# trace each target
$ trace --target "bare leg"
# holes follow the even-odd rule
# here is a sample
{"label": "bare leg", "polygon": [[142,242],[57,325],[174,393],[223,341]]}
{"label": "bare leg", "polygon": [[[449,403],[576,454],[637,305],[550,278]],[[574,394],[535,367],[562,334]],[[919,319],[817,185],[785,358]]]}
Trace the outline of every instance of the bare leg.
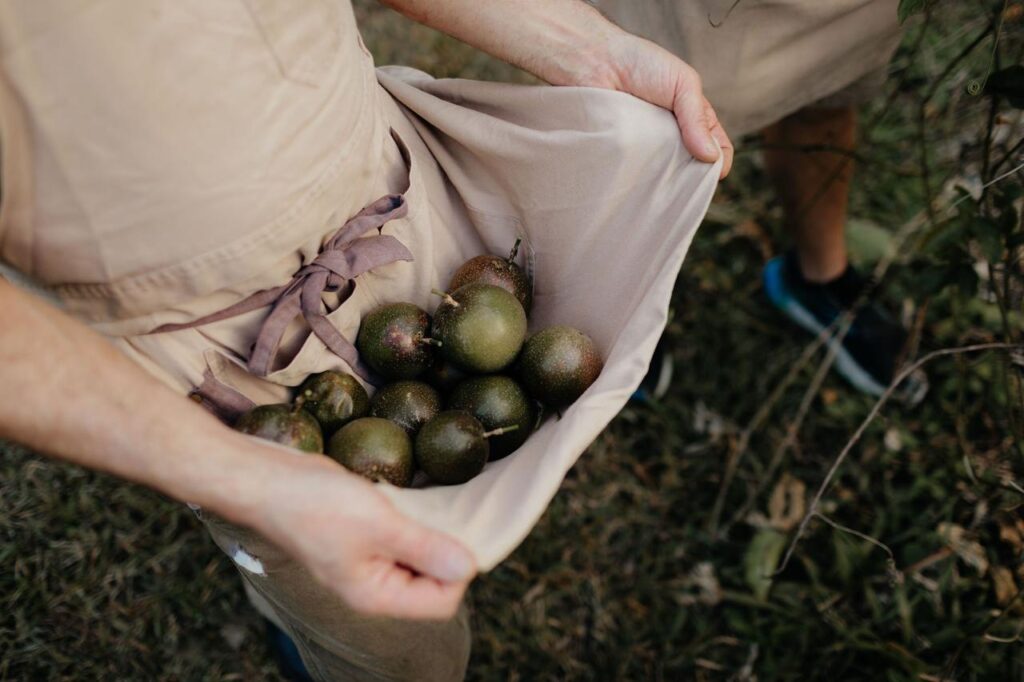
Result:
{"label": "bare leg", "polygon": [[786,226],[794,236],[798,260],[802,273],[808,281],[822,283],[838,277],[847,268],[847,256],[844,237],[849,189],[854,165],[851,157],[840,150],[854,150],[856,131],[856,113],[852,108],[801,110],[764,130],[766,168],[775,185],[783,204]]}

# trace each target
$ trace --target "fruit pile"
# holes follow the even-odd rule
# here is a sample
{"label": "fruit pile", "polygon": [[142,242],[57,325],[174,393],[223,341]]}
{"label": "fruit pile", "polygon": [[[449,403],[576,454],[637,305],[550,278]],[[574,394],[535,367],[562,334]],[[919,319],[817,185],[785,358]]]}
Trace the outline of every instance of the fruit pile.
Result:
{"label": "fruit pile", "polygon": [[568,326],[553,326],[525,338],[532,297],[529,279],[514,261],[518,240],[508,258],[484,254],[468,261],[454,274],[447,292],[432,291],[442,299],[433,317],[411,303],[390,303],[373,310],[362,319],[356,344],[362,360],[388,382],[370,398],[361,384],[349,374],[331,371],[309,376],[299,388],[293,404],[261,405],[242,416],[234,427],[240,431],[304,451],[324,453],[357,474],[402,487],[410,486],[417,468],[439,485],[463,484],[481,472],[487,462],[505,457],[520,447],[539,424],[544,411],[558,411],[575,401],[596,379],[604,364],[591,338]]}

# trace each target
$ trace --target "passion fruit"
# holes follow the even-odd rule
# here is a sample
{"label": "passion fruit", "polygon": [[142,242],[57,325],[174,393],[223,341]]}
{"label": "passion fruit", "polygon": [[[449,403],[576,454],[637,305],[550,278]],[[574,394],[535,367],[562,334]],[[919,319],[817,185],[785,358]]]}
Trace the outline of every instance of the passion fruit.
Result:
{"label": "passion fruit", "polygon": [[603,362],[593,340],[583,332],[569,326],[554,326],[536,333],[525,342],[518,364],[518,373],[523,385],[532,397],[552,408],[560,408],[572,404],[596,380],[603,367]]}
{"label": "passion fruit", "polygon": [[305,452],[322,453],[324,448],[324,442],[321,428],[316,419],[302,409],[302,400],[297,400],[295,406],[284,404],[276,404],[257,406],[240,417],[233,426],[237,431]]}
{"label": "passion fruit", "polygon": [[390,379],[413,379],[429,367],[433,361],[432,347],[440,344],[428,336],[432,318],[424,311],[411,303],[393,303],[378,307],[365,316],[360,326],[356,344],[362,360],[383,377]]}
{"label": "passion fruit", "polygon": [[364,417],[351,422],[334,434],[329,441],[326,454],[351,471],[373,481],[384,481],[399,487],[408,487],[412,482],[414,470],[414,460],[411,440],[403,429],[389,420],[373,417]]}
{"label": "passion fruit", "polygon": [[532,287],[529,279],[524,270],[515,263],[521,239],[517,239],[507,258],[496,255],[483,255],[475,257],[460,266],[451,279],[448,290],[452,292],[468,284],[475,283],[490,284],[504,289],[515,296],[528,316],[532,307]]}
{"label": "passion fruit", "polygon": [[441,410],[441,398],[437,391],[427,384],[419,381],[409,380],[391,383],[378,390],[371,401],[370,412],[371,416],[387,419],[402,427],[410,437],[414,437],[421,427]]}
{"label": "passion fruit", "polygon": [[297,395],[305,399],[301,407],[311,414],[319,423],[325,435],[329,436],[350,421],[367,415],[369,408],[369,398],[363,386],[351,375],[336,371],[325,371],[308,377],[299,387]]}
{"label": "passion fruit", "polygon": [[493,461],[504,457],[516,450],[527,440],[537,422],[537,411],[533,402],[519,384],[508,376],[493,375],[471,378],[459,384],[452,393],[447,405],[448,409],[462,410],[473,415],[487,431],[515,424],[517,429],[489,438],[489,460]]}
{"label": "passion fruit", "polygon": [[441,342],[441,353],[445,359],[465,371],[482,374],[496,372],[506,367],[516,358],[523,343],[527,327],[526,314],[521,304],[513,295],[501,288],[490,284],[474,283],[460,288],[451,294],[434,291],[444,299],[436,310],[432,330],[433,337]]}
{"label": "passion fruit", "polygon": [[440,413],[422,427],[415,441],[415,456],[417,464],[434,482],[444,485],[461,484],[471,479],[481,472],[488,461],[489,451],[488,438],[516,430],[516,426],[512,426],[486,431],[478,420],[468,413],[460,410],[448,410]]}
{"label": "passion fruit", "polygon": [[437,353],[433,365],[419,378],[434,387],[441,395],[447,395],[461,382],[467,379],[469,375],[444,358],[442,354]]}

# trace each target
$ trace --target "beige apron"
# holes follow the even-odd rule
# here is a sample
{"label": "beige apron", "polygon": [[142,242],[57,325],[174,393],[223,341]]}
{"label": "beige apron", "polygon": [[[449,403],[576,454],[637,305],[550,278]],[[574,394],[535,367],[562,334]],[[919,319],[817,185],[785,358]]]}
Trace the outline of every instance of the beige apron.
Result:
{"label": "beige apron", "polygon": [[798,110],[852,88],[851,96],[830,100],[835,104],[854,104],[881,84],[880,73],[885,69],[901,38],[897,15],[898,0],[738,0],[628,0],[590,0],[609,17],[628,30],[648,38],[684,58],[701,76],[706,93],[729,135],[737,136],[754,132]]}
{"label": "beige apron", "polygon": [[[463,486],[403,490],[379,486],[409,517],[452,534],[472,549],[483,571],[499,563],[530,532],[576,459],[625,403],[642,377],[664,324],[675,276],[717,184],[718,167],[697,163],[684,151],[672,114],[622,93],[584,88],[532,87],[437,79],[407,68],[374,70],[346,0],[279,0],[38,0],[0,4],[0,127],[4,192],[0,215],[0,259],[50,288],[69,312],[110,336],[123,351],[182,393],[200,384],[207,370],[257,402],[279,401],[309,373],[348,366],[296,319],[268,376],[256,379],[242,369],[266,310],[195,328],[147,336],[158,325],[188,322],[288,281],[347,219],[384,194],[404,193],[409,213],[384,225],[416,258],[383,266],[359,277],[350,299],[326,316],[335,329],[353,340],[362,314],[381,302],[410,301],[432,310],[431,287],[443,287],[461,261],[485,251],[505,253],[518,235],[524,239],[523,261],[535,277],[534,329],[558,322],[578,326],[596,338],[607,368],[583,398],[532,436],[526,445]],[[258,605],[292,634],[317,679],[458,680],[469,658],[466,612],[447,624],[426,624],[360,617],[312,580],[294,561],[250,532],[207,519],[215,540],[238,565]],[[405,163],[389,128],[410,148],[411,166]]]}

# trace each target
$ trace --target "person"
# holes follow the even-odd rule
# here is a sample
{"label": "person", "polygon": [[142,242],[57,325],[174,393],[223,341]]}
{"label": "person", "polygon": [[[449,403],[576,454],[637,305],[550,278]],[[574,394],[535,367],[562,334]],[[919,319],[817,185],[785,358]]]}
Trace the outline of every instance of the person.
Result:
{"label": "person", "polygon": [[[768,3],[726,0],[595,0],[594,4],[628,31],[647,37],[686,60],[702,76],[705,93],[732,136],[762,132],[765,168],[782,206],[783,224],[794,240],[794,249],[767,262],[762,277],[769,300],[798,325],[815,335],[832,326],[844,311],[858,306],[862,294],[869,294],[868,280],[849,263],[845,235],[857,129],[857,107],[875,97],[885,83],[889,62],[902,36],[897,17],[897,0],[835,0],[828,2],[790,0]],[[901,364],[907,333],[879,303],[869,298],[860,306],[846,335],[829,339],[836,352],[835,369],[856,388],[872,396],[881,396]],[[921,399],[927,380],[918,372],[899,394],[910,403]]]}
{"label": "person", "polygon": [[[671,227],[682,167],[719,160],[723,176],[732,164],[732,146],[691,67],[664,49],[620,29],[577,0],[390,0],[393,8],[504,59],[559,87],[521,87],[465,81],[435,81],[413,69],[375,69],[348,0],[107,0],[99,3],[0,3],[0,262],[43,288],[55,306],[0,278],[0,435],[44,453],[141,483],[193,506],[222,550],[235,561],[252,603],[295,644],[310,676],[322,680],[453,680],[465,674],[469,649],[468,619],[461,597],[477,569],[473,554],[452,539],[400,513],[377,489],[324,457],[302,455],[240,435],[185,396],[191,391],[212,407],[227,409],[240,395],[258,402],[278,402],[306,375],[328,369],[359,371],[348,344],[362,314],[380,301],[409,300],[437,285],[438,274],[479,251],[483,232],[552,215],[607,231],[625,216]],[[374,261],[369,273],[344,270],[362,257]],[[633,187],[662,187],[663,194],[624,191]]]}

